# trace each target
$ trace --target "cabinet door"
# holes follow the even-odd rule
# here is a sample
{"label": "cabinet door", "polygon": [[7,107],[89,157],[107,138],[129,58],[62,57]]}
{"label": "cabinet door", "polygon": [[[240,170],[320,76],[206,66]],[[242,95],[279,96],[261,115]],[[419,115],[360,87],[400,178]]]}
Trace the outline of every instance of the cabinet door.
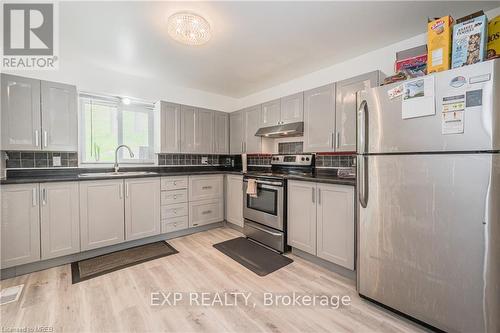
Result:
{"label": "cabinet door", "polygon": [[125,179],[125,240],[131,240],[156,235],[160,233],[160,178],[141,178],[139,179]]}
{"label": "cabinet door", "polygon": [[232,112],[229,116],[230,120],[230,154],[241,154],[243,151],[243,142],[244,138],[243,137],[244,126],[243,111]]}
{"label": "cabinet door", "polygon": [[354,227],[355,223],[354,216],[354,187],[350,186],[339,185],[317,184],[317,255],[319,257],[352,270],[354,269]]}
{"label": "cabinet door", "polygon": [[175,153],[179,152],[180,148],[180,105],[172,103],[164,102],[162,100],[160,110],[158,115],[160,119],[159,120],[159,129],[160,133],[156,134],[160,136],[160,148],[156,151],[163,153]]}
{"label": "cabinet door", "polygon": [[302,92],[281,98],[281,123],[284,124],[303,121],[304,100],[304,96],[303,92]]}
{"label": "cabinet door", "polygon": [[226,175],[226,220],[231,223],[243,227],[243,177],[235,175]]}
{"label": "cabinet door", "polygon": [[40,185],[41,221],[41,255],[42,259],[47,259],[75,253],[80,252],[79,198],[79,191],[78,182],[62,182],[60,183],[48,183]]}
{"label": "cabinet door", "polygon": [[77,103],[77,95],[75,86],[46,81],[41,81],[41,88],[42,122],[42,149],[53,151],[78,151],[78,136]]}
{"label": "cabinet door", "polygon": [[288,245],[311,254],[316,255],[316,184],[309,182],[302,182],[290,181],[288,185]]}
{"label": "cabinet door", "polygon": [[41,144],[40,91],[40,81],[32,79],[5,74],[1,74],[1,150],[41,150]]}
{"label": "cabinet door", "polygon": [[29,263],[40,260],[40,227],[38,199],[39,189],[38,184],[24,184],[20,185],[2,185],[1,194],[1,269]]}
{"label": "cabinet door", "polygon": [[223,198],[223,175],[206,175],[204,176],[189,176],[189,201],[212,199]]}
{"label": "cabinet door", "polygon": [[304,92],[304,152],[328,152],[334,150],[333,140],[335,124],[335,84],[330,84]]}
{"label": "cabinet door", "polygon": [[219,154],[229,154],[229,117],[227,113],[217,112],[214,115],[214,153]]}
{"label": "cabinet door", "polygon": [[261,153],[261,137],[255,136],[255,134],[260,127],[261,123],[261,106],[259,105],[247,109],[244,113],[245,134],[244,147],[244,152],[249,153]]}
{"label": "cabinet door", "polygon": [[379,79],[379,70],[362,75],[353,78],[338,82],[336,86],[336,137],[335,141],[336,151],[356,151],[356,136],[357,112],[360,101],[358,101],[358,93],[371,87],[377,86]]}
{"label": "cabinet door", "polygon": [[189,226],[190,228],[217,222],[222,222],[224,218],[223,215],[223,202],[220,198],[215,200],[206,200],[191,202],[189,204]]}
{"label": "cabinet door", "polygon": [[180,143],[180,152],[185,153],[192,153],[196,151],[196,143],[195,139],[196,131],[196,108],[188,106],[181,105],[181,117],[180,115],[181,123],[181,127],[180,134],[181,138]]}
{"label": "cabinet door", "polygon": [[197,109],[195,116],[196,120],[195,133],[195,152],[200,153],[209,154],[213,152],[214,148],[214,122],[213,111],[204,109]]}
{"label": "cabinet door", "polygon": [[124,209],[123,180],[118,180],[80,181],[80,218],[81,250],[88,250],[124,242]]}
{"label": "cabinet door", "polygon": [[281,107],[279,99],[265,103],[262,104],[261,117],[261,126],[264,127],[277,125],[281,123],[280,120]]}

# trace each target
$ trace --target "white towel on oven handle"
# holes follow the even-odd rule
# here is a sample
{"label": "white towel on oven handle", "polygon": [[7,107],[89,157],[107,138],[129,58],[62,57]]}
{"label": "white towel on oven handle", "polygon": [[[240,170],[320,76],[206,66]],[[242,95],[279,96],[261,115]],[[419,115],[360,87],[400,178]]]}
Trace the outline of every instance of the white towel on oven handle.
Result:
{"label": "white towel on oven handle", "polygon": [[248,179],[247,190],[247,192],[246,193],[252,197],[256,197],[258,196],[257,191],[257,183],[255,179]]}

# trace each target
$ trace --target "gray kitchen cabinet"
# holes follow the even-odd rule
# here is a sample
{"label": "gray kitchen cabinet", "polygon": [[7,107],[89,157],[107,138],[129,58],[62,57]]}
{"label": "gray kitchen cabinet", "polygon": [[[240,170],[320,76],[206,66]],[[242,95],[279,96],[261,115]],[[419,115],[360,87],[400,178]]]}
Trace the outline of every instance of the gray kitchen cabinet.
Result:
{"label": "gray kitchen cabinet", "polygon": [[40,101],[40,81],[38,80],[5,74],[1,74],[1,150],[41,150],[41,124]]}
{"label": "gray kitchen cabinet", "polygon": [[357,111],[359,106],[358,93],[362,91],[379,85],[382,74],[380,71],[374,71],[341,81],[336,84],[336,128],[335,151],[356,151],[356,143]]}
{"label": "gray kitchen cabinet", "polygon": [[124,203],[124,188],[122,179],[110,180],[86,181],[80,182],[80,223],[81,245],[81,250],[88,250],[115,244],[120,243],[124,241],[124,214],[125,210]]}
{"label": "gray kitchen cabinet", "polygon": [[244,111],[245,140],[243,145],[245,153],[261,153],[262,147],[262,142],[261,137],[254,135],[261,126],[261,105],[257,105],[249,108]]}
{"label": "gray kitchen cabinet", "polygon": [[343,185],[317,184],[317,256],[321,258],[354,271],[354,236],[355,229],[354,210],[355,206],[354,201],[354,187]]}
{"label": "gray kitchen cabinet", "polygon": [[280,114],[281,114],[280,118],[281,124],[284,124],[303,121],[304,105],[304,93],[300,92],[295,94],[284,97],[280,99]]}
{"label": "gray kitchen cabinet", "polygon": [[39,188],[38,184],[18,184],[14,185],[2,185],[1,202],[1,269],[33,262],[40,260],[40,229],[39,206],[38,202]]}
{"label": "gray kitchen cabinet", "polygon": [[214,111],[205,109],[197,109],[195,115],[195,153],[201,153],[208,154],[213,153],[214,147]]}
{"label": "gray kitchen cabinet", "polygon": [[288,245],[311,254],[316,255],[316,241],[317,233],[316,229],[317,225],[316,220],[316,184],[311,182],[305,182],[289,181],[288,186]]}
{"label": "gray kitchen cabinet", "polygon": [[64,84],[46,81],[41,81],[42,135],[42,149],[52,151],[78,151],[78,136],[77,97],[76,87],[71,85]]}
{"label": "gray kitchen cabinet", "polygon": [[243,151],[244,137],[244,115],[243,111],[231,112],[229,116],[230,122],[230,154],[241,154],[244,150]]}
{"label": "gray kitchen cabinet", "polygon": [[327,152],[334,151],[335,112],[335,84],[329,84],[327,85],[304,92],[304,152]]}
{"label": "gray kitchen cabinet", "polygon": [[181,106],[177,104],[160,101],[155,104],[155,152],[160,153],[178,153],[180,150],[180,112]]}
{"label": "gray kitchen cabinet", "polygon": [[225,194],[226,202],[225,206],[226,212],[226,220],[231,223],[243,228],[243,176],[237,175],[226,175],[226,180],[225,184],[226,188],[226,196]]}
{"label": "gray kitchen cabinet", "polygon": [[224,217],[223,210],[223,199],[211,199],[209,200],[194,201],[189,203],[189,226],[190,228],[199,226],[223,221]]}
{"label": "gray kitchen cabinet", "polygon": [[261,127],[265,127],[277,125],[281,123],[281,103],[279,99],[264,103],[263,103],[261,107],[262,108],[261,113]]}
{"label": "gray kitchen cabinet", "polygon": [[125,193],[125,240],[131,240],[138,239],[155,235],[160,234],[160,178],[139,178],[135,179],[124,179]]}
{"label": "gray kitchen cabinet", "polygon": [[46,183],[40,184],[40,208],[41,226],[40,230],[41,246],[41,258],[44,260],[80,252],[79,196],[79,187],[78,182],[58,182],[56,183]]}
{"label": "gray kitchen cabinet", "polygon": [[214,112],[214,154],[229,154],[229,114],[222,112]]}
{"label": "gray kitchen cabinet", "polygon": [[180,112],[181,110],[180,121],[180,153],[192,153],[196,152],[196,138],[195,140],[196,132],[196,117],[197,109],[194,107],[183,105],[181,105]]}
{"label": "gray kitchen cabinet", "polygon": [[223,175],[202,175],[198,176],[189,176],[189,201],[205,200],[210,199],[217,199],[223,197]]}

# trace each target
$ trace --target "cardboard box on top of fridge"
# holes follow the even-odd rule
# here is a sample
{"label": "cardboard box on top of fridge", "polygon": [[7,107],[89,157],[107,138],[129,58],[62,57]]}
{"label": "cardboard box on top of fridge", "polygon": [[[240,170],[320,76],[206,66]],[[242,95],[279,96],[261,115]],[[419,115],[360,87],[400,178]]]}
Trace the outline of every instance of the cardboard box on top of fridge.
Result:
{"label": "cardboard box on top of fridge", "polygon": [[487,19],[483,11],[480,11],[464,17],[458,20],[457,21],[453,28],[452,68],[460,67],[484,61],[486,57],[487,29]]}
{"label": "cardboard box on top of fridge", "polygon": [[395,72],[398,73],[403,71],[408,74],[412,77],[422,76],[426,74],[427,68],[427,45],[422,45],[416,47],[396,52]]}
{"label": "cardboard box on top of fridge", "polygon": [[497,16],[490,21],[488,25],[488,34],[487,55],[487,59],[491,59],[500,57],[500,16]]}
{"label": "cardboard box on top of fridge", "polygon": [[428,35],[427,39],[428,41],[427,45],[428,51],[427,68],[427,72],[430,73],[442,71],[450,69],[450,58],[452,43],[452,30],[454,19],[450,16],[445,16],[430,21],[428,24]]}

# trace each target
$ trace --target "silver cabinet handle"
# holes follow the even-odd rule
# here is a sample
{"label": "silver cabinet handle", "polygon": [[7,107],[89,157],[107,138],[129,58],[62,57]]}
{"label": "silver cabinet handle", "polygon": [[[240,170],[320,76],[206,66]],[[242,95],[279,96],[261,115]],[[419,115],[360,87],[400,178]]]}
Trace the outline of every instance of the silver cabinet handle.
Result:
{"label": "silver cabinet handle", "polygon": [[46,188],[42,188],[42,205],[46,205],[47,201],[47,192]]}
{"label": "silver cabinet handle", "polygon": [[206,210],[208,211],[203,211],[202,214],[204,215],[212,213],[212,210]]}
{"label": "silver cabinet handle", "polygon": [[43,145],[45,147],[49,146],[48,145],[48,135],[47,131],[44,131],[43,134],[44,135],[43,142],[44,140]]}
{"label": "silver cabinet handle", "polygon": [[318,205],[321,205],[321,190],[322,189],[318,188]]}
{"label": "silver cabinet handle", "polygon": [[120,198],[123,198],[123,185],[121,184],[119,184],[119,194]]}
{"label": "silver cabinet handle", "polygon": [[203,190],[212,189],[212,186],[203,186],[202,188]]}
{"label": "silver cabinet handle", "polygon": [[128,198],[129,196],[129,184],[127,183],[125,183],[125,197]]}
{"label": "silver cabinet handle", "polygon": [[177,195],[173,195],[173,199],[176,200],[177,199]]}
{"label": "silver cabinet handle", "polygon": [[340,131],[337,131],[336,133],[336,137],[335,142],[336,148],[339,148],[340,146]]}
{"label": "silver cabinet handle", "polygon": [[174,180],[173,185],[176,186],[177,184],[176,180],[175,182]]}
{"label": "silver cabinet handle", "polygon": [[315,191],[314,186],[312,189],[311,187],[312,193],[312,203],[315,203]]}
{"label": "silver cabinet handle", "polygon": [[32,190],[32,206],[37,206],[37,189],[35,186]]}
{"label": "silver cabinet handle", "polygon": [[335,132],[332,132],[331,135],[331,148],[333,149],[335,145]]}
{"label": "silver cabinet handle", "polygon": [[39,131],[37,130],[34,131],[35,139],[35,146],[38,147],[39,145]]}
{"label": "silver cabinet handle", "polygon": [[244,152],[244,149],[243,142],[241,142],[241,151]]}

